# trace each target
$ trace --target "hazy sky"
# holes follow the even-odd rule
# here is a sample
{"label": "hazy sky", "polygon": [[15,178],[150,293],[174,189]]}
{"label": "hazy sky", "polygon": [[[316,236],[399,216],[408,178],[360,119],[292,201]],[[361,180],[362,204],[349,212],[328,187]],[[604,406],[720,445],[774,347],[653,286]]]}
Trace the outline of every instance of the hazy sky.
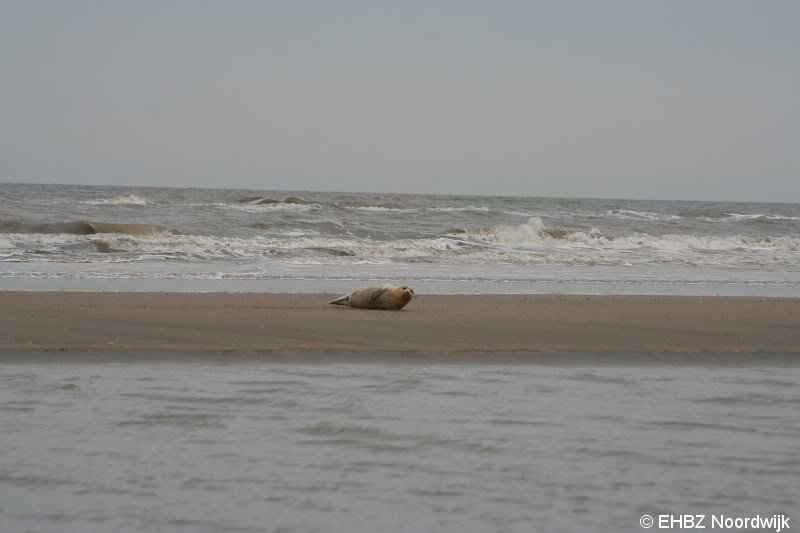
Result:
{"label": "hazy sky", "polygon": [[516,195],[800,201],[800,1],[750,1],[464,1],[169,1],[0,0],[0,181]]}

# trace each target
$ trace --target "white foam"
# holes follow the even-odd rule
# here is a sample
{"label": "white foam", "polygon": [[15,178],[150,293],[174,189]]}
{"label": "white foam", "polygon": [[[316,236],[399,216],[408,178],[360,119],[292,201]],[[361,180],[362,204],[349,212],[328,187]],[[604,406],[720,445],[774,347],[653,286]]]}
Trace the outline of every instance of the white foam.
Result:
{"label": "white foam", "polygon": [[[339,206],[346,209],[364,211],[387,212],[410,213],[420,212],[420,208],[404,208],[380,206],[348,206]],[[426,211],[437,212],[488,212],[492,210],[488,207],[484,206],[470,206],[456,207],[437,207],[421,208]]]}
{"label": "white foam", "polygon": [[681,218],[679,215],[670,215],[658,213],[623,209],[616,209],[607,211],[607,216],[625,219],[652,220],[668,221],[669,220],[677,220]]}
{"label": "white foam", "polygon": [[458,207],[441,207],[427,208],[428,211],[441,212],[462,212],[466,211],[481,212],[488,212],[492,210],[488,207],[484,206],[470,206]]}
{"label": "white foam", "polygon": [[346,209],[353,210],[366,211],[389,212],[398,212],[407,213],[418,212],[418,209],[410,208],[399,208],[379,206],[339,206]]}
{"label": "white foam", "polygon": [[796,217],[779,215],[757,214],[748,214],[730,213],[726,213],[727,217],[734,220],[753,220],[758,219],[775,220],[800,221],[800,217]]}
{"label": "white foam", "polygon": [[164,258],[186,261],[231,260],[278,260],[301,264],[379,264],[396,262],[441,264],[600,265],[612,266],[657,263],[677,263],[691,265],[720,264],[777,264],[800,265],[800,237],[757,238],[739,235],[728,237],[684,235],[679,234],[655,236],[641,233],[614,237],[606,235],[594,228],[587,232],[550,229],[537,217],[532,217],[524,224],[516,226],[499,226],[450,236],[382,241],[350,236],[332,237],[292,228],[282,235],[261,235],[245,238],[160,233],[152,235],[95,234],[89,235],[57,234],[4,234],[0,246],[5,256],[33,261],[76,262],[140,261],[144,258]]}
{"label": "white foam", "polygon": [[467,234],[469,238],[484,243],[538,247],[545,245],[558,248],[589,248],[615,250],[634,250],[644,248],[672,251],[715,250],[732,250],[743,249],[794,252],[800,250],[800,238],[787,236],[759,238],[739,235],[729,237],[709,236],[697,236],[689,234],[672,234],[657,236],[639,233],[614,237],[604,235],[594,228],[588,232],[553,231],[547,228],[539,217],[532,217],[526,223],[516,227],[502,226]]}
{"label": "white foam", "polygon": [[213,204],[216,208],[237,210],[254,213],[259,213],[281,211],[304,212],[322,209],[321,205],[313,204],[287,203],[282,202],[259,204],[255,203],[235,204],[218,203]]}
{"label": "white foam", "polygon": [[97,199],[84,201],[82,203],[90,205],[131,205],[142,206],[155,204],[146,198],[132,194],[123,196],[118,196],[108,199]]}
{"label": "white foam", "polygon": [[800,217],[785,216],[777,215],[768,215],[765,217],[769,220],[783,220],[800,221]]}
{"label": "white foam", "polygon": [[800,221],[800,217],[795,216],[781,215],[755,214],[726,213],[724,217],[699,217],[699,220],[710,222],[732,222],[765,220],[772,221]]}
{"label": "white foam", "polygon": [[280,232],[279,236],[286,237],[296,237],[317,236],[321,234],[318,231],[312,230],[306,230],[298,228],[293,228],[295,229],[290,229]]}

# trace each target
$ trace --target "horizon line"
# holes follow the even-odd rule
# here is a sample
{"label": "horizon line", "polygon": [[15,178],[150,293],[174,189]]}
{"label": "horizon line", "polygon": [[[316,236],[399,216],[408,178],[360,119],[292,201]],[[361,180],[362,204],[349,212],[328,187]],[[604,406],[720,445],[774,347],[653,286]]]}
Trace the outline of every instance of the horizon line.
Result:
{"label": "horizon line", "polygon": [[189,186],[161,185],[133,185],[82,183],[63,183],[44,181],[21,182],[13,181],[0,181],[0,185],[40,185],[86,187],[162,189],[191,189],[278,192],[349,194],[377,194],[419,196],[443,196],[505,198],[540,199],[584,199],[607,200],[663,202],[697,202],[738,203],[742,204],[753,203],[769,204],[798,205],[800,201],[754,200],[733,200],[701,198],[697,199],[667,198],[594,196],[552,195],[502,194],[475,193],[423,192],[401,192],[393,191],[313,189],[275,189],[235,186],[217,187],[197,185]]}

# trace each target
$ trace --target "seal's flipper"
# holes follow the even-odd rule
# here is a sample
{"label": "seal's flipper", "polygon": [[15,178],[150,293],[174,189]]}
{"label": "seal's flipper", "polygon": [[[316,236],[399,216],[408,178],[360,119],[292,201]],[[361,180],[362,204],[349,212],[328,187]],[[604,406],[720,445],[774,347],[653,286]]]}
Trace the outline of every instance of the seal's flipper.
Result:
{"label": "seal's flipper", "polygon": [[381,289],[383,290],[377,291],[371,296],[370,300],[373,302],[377,301],[377,299],[381,297],[380,296],[385,293],[387,289],[385,287]]}
{"label": "seal's flipper", "polygon": [[349,301],[350,295],[351,294],[347,294],[345,295],[340,297],[336,299],[329,302],[329,304],[336,305],[350,305]]}

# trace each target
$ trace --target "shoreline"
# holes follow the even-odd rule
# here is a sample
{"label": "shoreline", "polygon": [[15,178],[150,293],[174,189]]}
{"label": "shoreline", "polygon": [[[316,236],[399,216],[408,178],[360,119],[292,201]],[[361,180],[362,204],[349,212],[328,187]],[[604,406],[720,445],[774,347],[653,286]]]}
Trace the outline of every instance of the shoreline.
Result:
{"label": "shoreline", "polygon": [[[668,275],[660,270],[637,267],[638,277],[630,278],[620,277],[621,272],[573,270],[553,274],[552,267],[519,267],[504,265],[493,269],[490,274],[475,266],[449,271],[441,265],[392,265],[376,272],[375,265],[327,266],[301,267],[286,264],[279,267],[291,272],[291,276],[247,278],[252,271],[230,271],[230,275],[216,279],[205,277],[175,277],[171,274],[164,278],[124,277],[125,270],[130,264],[88,265],[81,263],[63,265],[65,277],[39,277],[38,265],[23,263],[0,263],[0,292],[70,292],[157,293],[161,292],[295,294],[347,293],[355,287],[389,281],[413,286],[421,295],[544,295],[651,296],[794,297],[800,298],[800,278],[784,281],[726,280],[723,272],[707,272],[708,279],[687,281],[683,271]],[[182,265],[185,275],[207,276],[206,270],[195,265]],[[105,277],[107,267],[123,277]],[[10,270],[16,274],[9,277]]]}
{"label": "shoreline", "polygon": [[333,294],[114,292],[0,292],[0,360],[22,353],[63,352],[89,354],[226,354],[275,358],[304,355],[369,357],[379,355],[414,357],[445,357],[511,359],[541,358],[547,354],[622,354],[628,360],[637,354],[658,359],[658,355],[703,358],[719,353],[760,359],[767,354],[778,354],[780,359],[800,359],[800,323],[800,297],[754,297],[519,295],[420,295],[400,312],[358,310],[327,305]]}

